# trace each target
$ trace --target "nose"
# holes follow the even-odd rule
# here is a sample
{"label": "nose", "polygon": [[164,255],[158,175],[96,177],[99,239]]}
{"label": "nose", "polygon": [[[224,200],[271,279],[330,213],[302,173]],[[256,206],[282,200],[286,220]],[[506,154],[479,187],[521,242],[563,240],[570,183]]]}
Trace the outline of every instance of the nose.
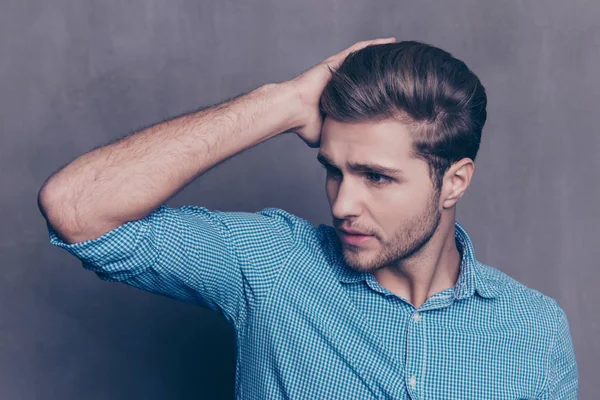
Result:
{"label": "nose", "polygon": [[337,219],[343,220],[360,215],[360,190],[348,179],[343,179],[332,183],[333,187],[333,201],[331,205],[332,209],[332,215]]}

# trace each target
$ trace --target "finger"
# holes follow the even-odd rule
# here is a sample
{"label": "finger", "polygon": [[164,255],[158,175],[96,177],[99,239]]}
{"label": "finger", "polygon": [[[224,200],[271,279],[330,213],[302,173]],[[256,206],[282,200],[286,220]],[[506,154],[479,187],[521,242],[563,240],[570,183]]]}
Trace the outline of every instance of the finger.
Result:
{"label": "finger", "polygon": [[351,53],[359,50],[370,45],[377,44],[392,43],[396,41],[396,37],[391,37],[387,38],[379,38],[374,40],[366,41],[362,41],[358,42],[351,46],[333,55],[323,61],[324,64],[335,70],[339,67],[345,58]]}
{"label": "finger", "polygon": [[387,38],[380,38],[372,40],[366,41],[357,42],[356,44],[350,47],[350,49],[354,48],[359,49],[366,47],[370,45],[376,44],[391,43],[396,41],[396,37],[391,37]]}
{"label": "finger", "polygon": [[388,38],[383,38],[377,39],[373,42],[376,44],[387,43],[391,43],[396,42],[396,38],[395,37],[392,37]]}
{"label": "finger", "polygon": [[376,44],[391,43],[396,41],[396,37],[391,37],[389,38],[380,38],[373,40],[366,41],[362,41],[358,42],[351,46],[335,54],[328,59],[328,61],[335,61],[347,57],[351,52],[359,50],[369,45]]}

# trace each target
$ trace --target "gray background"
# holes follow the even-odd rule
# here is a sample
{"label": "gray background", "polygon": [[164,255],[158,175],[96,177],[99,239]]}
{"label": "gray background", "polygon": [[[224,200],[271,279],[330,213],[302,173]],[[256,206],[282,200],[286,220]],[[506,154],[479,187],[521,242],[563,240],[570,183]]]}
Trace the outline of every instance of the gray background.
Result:
{"label": "gray background", "polygon": [[[286,80],[356,41],[386,36],[424,41],[442,47],[465,61],[479,76],[489,92],[489,114],[471,188],[458,207],[458,220],[468,228],[479,259],[558,300],[569,316],[580,374],[580,399],[594,399],[600,362],[600,315],[596,301],[599,273],[600,136],[598,131],[600,3],[593,1],[380,1],[170,0],[94,1],[88,2],[3,0],[0,13],[0,172],[2,219],[0,235],[0,397],[4,399],[212,399],[233,397],[234,345],[231,327],[210,311],[99,279],[69,253],[50,245],[44,221],[36,206],[37,191],[52,172],[93,148],[161,120],[219,102],[263,84]],[[198,204],[213,209],[255,211],[268,206],[281,207],[317,223],[331,223],[324,187],[324,174],[315,159],[317,149],[309,149],[297,136],[288,132],[247,151],[200,177],[170,201],[169,205]]]}

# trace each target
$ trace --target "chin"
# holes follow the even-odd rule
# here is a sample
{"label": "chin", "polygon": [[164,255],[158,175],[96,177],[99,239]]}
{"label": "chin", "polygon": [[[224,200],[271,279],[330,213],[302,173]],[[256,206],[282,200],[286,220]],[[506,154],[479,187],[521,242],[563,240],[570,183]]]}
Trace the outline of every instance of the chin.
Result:
{"label": "chin", "polygon": [[359,272],[373,272],[380,267],[376,265],[373,265],[374,259],[371,255],[371,257],[363,253],[368,253],[367,249],[362,251],[344,251],[344,258],[347,265],[352,269]]}

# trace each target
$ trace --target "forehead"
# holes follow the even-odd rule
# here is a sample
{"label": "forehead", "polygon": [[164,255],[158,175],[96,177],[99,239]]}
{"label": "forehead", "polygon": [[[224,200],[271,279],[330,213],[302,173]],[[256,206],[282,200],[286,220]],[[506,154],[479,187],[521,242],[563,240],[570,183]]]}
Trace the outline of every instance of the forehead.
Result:
{"label": "forehead", "polygon": [[367,122],[347,123],[337,121],[326,117],[321,132],[320,152],[328,155],[333,158],[344,161],[353,160],[368,160],[397,165],[404,162],[416,161],[412,156],[412,140],[408,126],[395,120],[387,120]]}

